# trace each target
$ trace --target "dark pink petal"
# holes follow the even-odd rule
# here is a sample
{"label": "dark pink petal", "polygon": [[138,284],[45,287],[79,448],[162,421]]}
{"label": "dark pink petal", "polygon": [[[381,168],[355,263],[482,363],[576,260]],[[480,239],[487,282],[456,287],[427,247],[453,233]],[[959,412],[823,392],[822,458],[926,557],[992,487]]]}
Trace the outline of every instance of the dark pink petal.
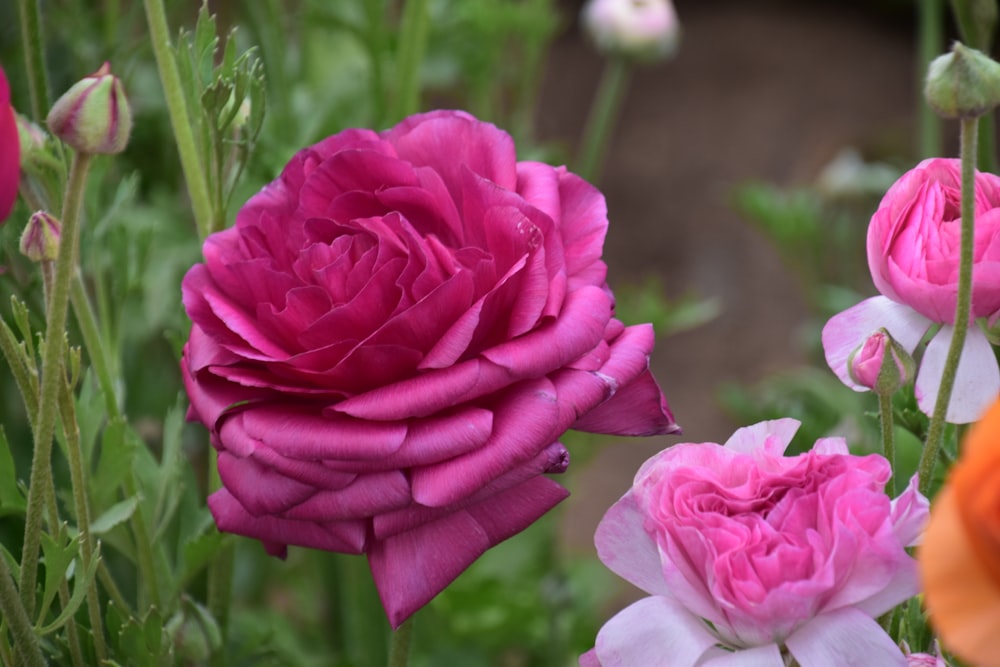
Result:
{"label": "dark pink petal", "polygon": [[222,488],[208,497],[208,506],[220,530],[237,534],[278,545],[294,545],[343,553],[361,554],[364,550],[366,541],[366,521],[359,520],[323,522],[298,521],[269,516],[255,517],[249,514],[226,489]]}
{"label": "dark pink petal", "polygon": [[241,458],[234,456],[226,451],[220,451],[218,455],[219,475],[225,487],[251,515],[256,517],[283,512],[309,498],[316,491],[313,487],[289,478],[249,457]]}
{"label": "dark pink petal", "polygon": [[558,221],[562,219],[562,206],[559,186],[560,176],[565,170],[556,168],[544,163],[528,161],[517,162],[517,193],[523,197],[527,202],[547,215],[553,221]]}
{"label": "dark pink petal", "polygon": [[418,609],[426,604],[450,583],[487,549],[523,530],[568,495],[565,489],[545,477],[536,477],[480,503],[387,539],[373,542],[368,551],[369,561],[379,594],[392,626],[397,628]]}
{"label": "dark pink petal", "polygon": [[456,502],[497,477],[532,458],[556,439],[560,433],[555,433],[558,415],[558,406],[554,389],[551,383],[545,378],[518,384],[508,390],[494,409],[494,430],[491,438],[480,448],[444,462],[414,469],[412,473],[413,497],[416,502],[429,506],[444,506]]}
{"label": "dark pink petal", "polygon": [[375,459],[387,456],[397,451],[404,441],[407,430],[405,423],[361,420],[334,413],[326,415],[296,408],[287,404],[274,404],[256,407],[241,414],[245,431],[251,437],[266,443],[268,447],[285,456],[302,459]]}
{"label": "dark pink petal", "polygon": [[342,489],[334,490],[317,490],[307,499],[284,511],[283,517],[289,519],[324,522],[368,518],[407,506],[411,501],[409,484],[404,474],[397,470],[360,475],[349,485]]}
{"label": "dark pink petal", "polygon": [[589,432],[634,436],[669,434],[680,434],[681,428],[675,421],[661,390],[652,374],[647,370],[617,391],[611,398],[597,406],[578,420],[572,425],[573,429]]}
{"label": "dark pink petal", "polygon": [[15,114],[10,102],[10,94],[9,85],[4,72],[0,67],[0,148],[0,206],[0,224],[9,216],[17,197],[20,175],[20,151],[19,138]]}
{"label": "dark pink petal", "polygon": [[339,194],[355,190],[375,192],[383,188],[398,186],[415,186],[417,182],[413,167],[400,159],[370,150],[345,150],[332,155],[321,163],[306,179],[299,194],[300,207],[298,214],[304,216],[324,214],[330,202]]}
{"label": "dark pink petal", "polygon": [[[562,170],[560,174],[560,194],[563,210],[560,229],[565,249],[566,271],[571,278],[580,274],[593,272],[596,266],[597,275],[601,274],[605,268],[600,260],[608,224],[606,203],[602,194],[594,187],[574,174]],[[599,281],[590,284],[603,284],[603,278]]]}

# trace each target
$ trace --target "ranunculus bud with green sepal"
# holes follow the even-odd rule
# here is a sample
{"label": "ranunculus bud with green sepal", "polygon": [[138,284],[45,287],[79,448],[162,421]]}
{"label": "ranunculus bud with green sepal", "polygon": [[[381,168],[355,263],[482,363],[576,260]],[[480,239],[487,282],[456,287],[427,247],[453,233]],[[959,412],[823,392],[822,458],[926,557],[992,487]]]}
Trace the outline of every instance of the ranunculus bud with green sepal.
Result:
{"label": "ranunculus bud with green sepal", "polygon": [[884,329],[879,329],[868,338],[848,359],[848,370],[852,380],[882,396],[891,395],[913,378],[916,371],[916,365],[911,355]]}
{"label": "ranunculus bud with green sepal", "polygon": [[55,103],[47,118],[47,124],[52,132],[76,151],[94,154],[114,154],[122,152],[127,145],[132,125],[131,114],[121,81],[111,73],[109,64],[105,63],[98,71],[75,84]]}
{"label": "ranunculus bud with green sepal", "polygon": [[984,115],[1000,104],[1000,64],[981,52],[956,42],[949,53],[938,57],[930,63],[924,93],[927,101],[937,114],[947,119],[974,118]]}
{"label": "ranunculus bud with green sepal", "polygon": [[20,243],[20,252],[34,262],[47,261],[54,261],[58,256],[61,231],[61,224],[59,220],[45,211],[38,211],[33,213],[21,236]]}

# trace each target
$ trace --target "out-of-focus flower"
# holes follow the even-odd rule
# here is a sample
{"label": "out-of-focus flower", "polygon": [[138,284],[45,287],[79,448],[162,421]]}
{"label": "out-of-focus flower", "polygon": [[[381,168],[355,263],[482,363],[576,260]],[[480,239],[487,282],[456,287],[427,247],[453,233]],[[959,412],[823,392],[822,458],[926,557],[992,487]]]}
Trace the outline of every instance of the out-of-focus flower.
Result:
{"label": "out-of-focus flower", "polygon": [[944,486],[935,499],[928,528],[918,553],[924,593],[924,602],[932,624],[945,648],[976,667],[994,667],[1000,664],[1000,563],[1000,460],[1000,403],[996,403],[970,431],[963,444],[961,456],[951,470]]}
{"label": "out-of-focus flower", "polygon": [[290,544],[348,553],[366,553],[389,620],[396,626],[434,596],[488,548],[522,530],[566,496],[566,491],[543,474],[563,471],[569,456],[557,439],[569,428],[633,436],[678,431],[647,363],[655,339],[650,325],[626,326],[613,317],[613,302],[601,256],[607,221],[603,195],[566,169],[517,160],[510,136],[460,111],[412,116],[384,133],[348,129],[298,153],[275,180],[241,208],[234,228],[209,236],[204,245],[205,262],[190,269],[183,282],[184,305],[194,324],[181,362],[193,418],[210,428],[224,487],[208,500],[219,528],[261,540],[270,553],[281,555]]}
{"label": "out-of-focus flower", "polygon": [[[936,401],[947,352],[953,334],[958,280],[960,223],[960,162],[955,159],[935,159],[925,160],[904,175],[889,189],[869,224],[867,246],[868,261],[875,285],[882,295],[867,299],[830,319],[823,330],[822,341],[828,365],[846,385],[858,391],[868,389],[850,378],[847,359],[875,329],[884,328],[911,355],[928,330],[937,324],[942,325],[925,349],[914,385],[917,402],[923,412],[931,415]],[[971,318],[996,318],[1000,313],[1000,178],[988,173],[975,174],[975,210],[976,220]],[[946,419],[953,423],[974,422],[1000,393],[1000,373],[991,345],[983,331],[974,325],[968,331]]]}
{"label": "out-of-focus flower", "polygon": [[912,378],[915,372],[915,361],[883,328],[867,338],[863,344],[848,358],[848,370],[852,380],[882,396],[889,396],[896,392]]}
{"label": "out-of-focus flower", "polygon": [[680,30],[676,12],[670,0],[590,0],[582,10],[582,22],[587,32],[601,51],[647,60],[666,58],[675,52],[679,42]]}
{"label": "out-of-focus flower", "polygon": [[903,649],[906,656],[908,667],[950,667],[941,654],[937,641],[934,644],[935,654],[923,653],[911,653],[907,644],[903,641]]}
{"label": "out-of-focus flower", "polygon": [[61,233],[61,225],[60,221],[45,211],[38,211],[32,214],[22,234],[19,245],[21,253],[34,262],[57,260],[59,249],[59,244]]}
{"label": "out-of-focus flower", "polygon": [[47,123],[52,133],[78,152],[97,154],[113,154],[123,152],[128,142],[132,125],[131,113],[121,80],[111,73],[109,64],[105,63],[98,71],[76,83],[55,102],[47,117]]}
{"label": "out-of-focus flower", "polygon": [[829,667],[833,665],[907,665],[903,653],[873,619],[918,592],[916,565],[904,548],[915,543],[926,521],[927,503],[912,480],[907,490],[892,502],[882,489],[891,474],[889,463],[879,455],[852,456],[842,438],[823,438],[807,453],[788,458],[782,455],[800,423],[792,419],[780,419],[737,430],[724,446],[708,443],[675,445],[643,463],[631,489],[605,514],[594,537],[600,558],[615,573],[650,594],[613,617],[598,633],[595,649],[581,657],[580,665],[671,667],[723,664],[783,667],[785,651],[802,667]]}
{"label": "out-of-focus flower", "polygon": [[8,82],[2,67],[0,67],[0,224],[8,218],[16,200],[20,176],[20,146],[16,116],[11,103],[10,90]]}

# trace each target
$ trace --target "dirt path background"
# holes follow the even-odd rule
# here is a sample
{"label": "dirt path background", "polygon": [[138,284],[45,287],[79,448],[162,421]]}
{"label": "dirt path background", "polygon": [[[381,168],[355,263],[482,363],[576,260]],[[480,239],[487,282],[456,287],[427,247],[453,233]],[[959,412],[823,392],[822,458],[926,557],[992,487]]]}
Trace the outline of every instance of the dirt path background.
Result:
{"label": "dirt path background", "polygon": [[[611,223],[606,249],[612,286],[656,275],[669,298],[691,291],[721,300],[722,316],[698,330],[659,340],[651,364],[684,431],[683,441],[725,441],[735,426],[720,409],[715,394],[724,381],[754,382],[779,369],[802,363],[802,350],[795,338],[807,312],[798,287],[763,236],[735,214],[728,202],[733,187],[750,179],[788,185],[807,183],[845,146],[855,146],[868,156],[907,155],[912,151],[916,67],[911,28],[849,4],[758,0],[679,0],[676,4],[683,28],[681,51],[672,62],[635,70],[600,184],[608,200]],[[549,61],[539,120],[542,139],[572,143],[579,137],[603,61],[573,26],[559,39]],[[571,497],[566,517],[569,544],[590,550],[595,525],[607,508],[628,488],[638,464],[675,439],[634,440],[603,448],[575,472],[574,488],[588,490]]]}

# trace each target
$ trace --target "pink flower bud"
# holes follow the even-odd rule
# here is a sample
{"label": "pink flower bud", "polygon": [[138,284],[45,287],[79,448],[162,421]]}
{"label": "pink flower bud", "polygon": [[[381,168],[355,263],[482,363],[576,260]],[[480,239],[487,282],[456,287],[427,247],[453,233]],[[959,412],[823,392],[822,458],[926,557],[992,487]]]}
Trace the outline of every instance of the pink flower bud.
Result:
{"label": "pink flower bud", "polygon": [[10,91],[8,83],[2,68],[0,68],[0,223],[9,216],[17,197],[20,171],[20,146],[15,114],[10,102]]}
{"label": "pink flower bud", "polygon": [[891,395],[912,378],[915,372],[915,363],[912,358],[889,334],[884,328],[874,333],[857,349],[848,358],[848,369],[851,379],[855,382],[874,391],[880,395]]}
{"label": "pink flower bud", "polygon": [[121,153],[127,145],[132,125],[131,114],[121,81],[110,72],[109,64],[105,63],[98,71],[75,84],[55,103],[47,118],[47,124],[53,133],[78,152],[104,154]]}
{"label": "pink flower bud", "polygon": [[58,256],[61,231],[61,225],[60,221],[45,211],[37,211],[30,217],[29,221],[22,234],[20,241],[20,251],[31,260],[36,262],[45,261],[54,261]]}
{"label": "pink flower bud", "polygon": [[582,20],[585,28],[600,50],[648,60],[667,58],[675,52],[679,41],[679,25],[674,8],[670,0],[590,0],[582,11]]}

